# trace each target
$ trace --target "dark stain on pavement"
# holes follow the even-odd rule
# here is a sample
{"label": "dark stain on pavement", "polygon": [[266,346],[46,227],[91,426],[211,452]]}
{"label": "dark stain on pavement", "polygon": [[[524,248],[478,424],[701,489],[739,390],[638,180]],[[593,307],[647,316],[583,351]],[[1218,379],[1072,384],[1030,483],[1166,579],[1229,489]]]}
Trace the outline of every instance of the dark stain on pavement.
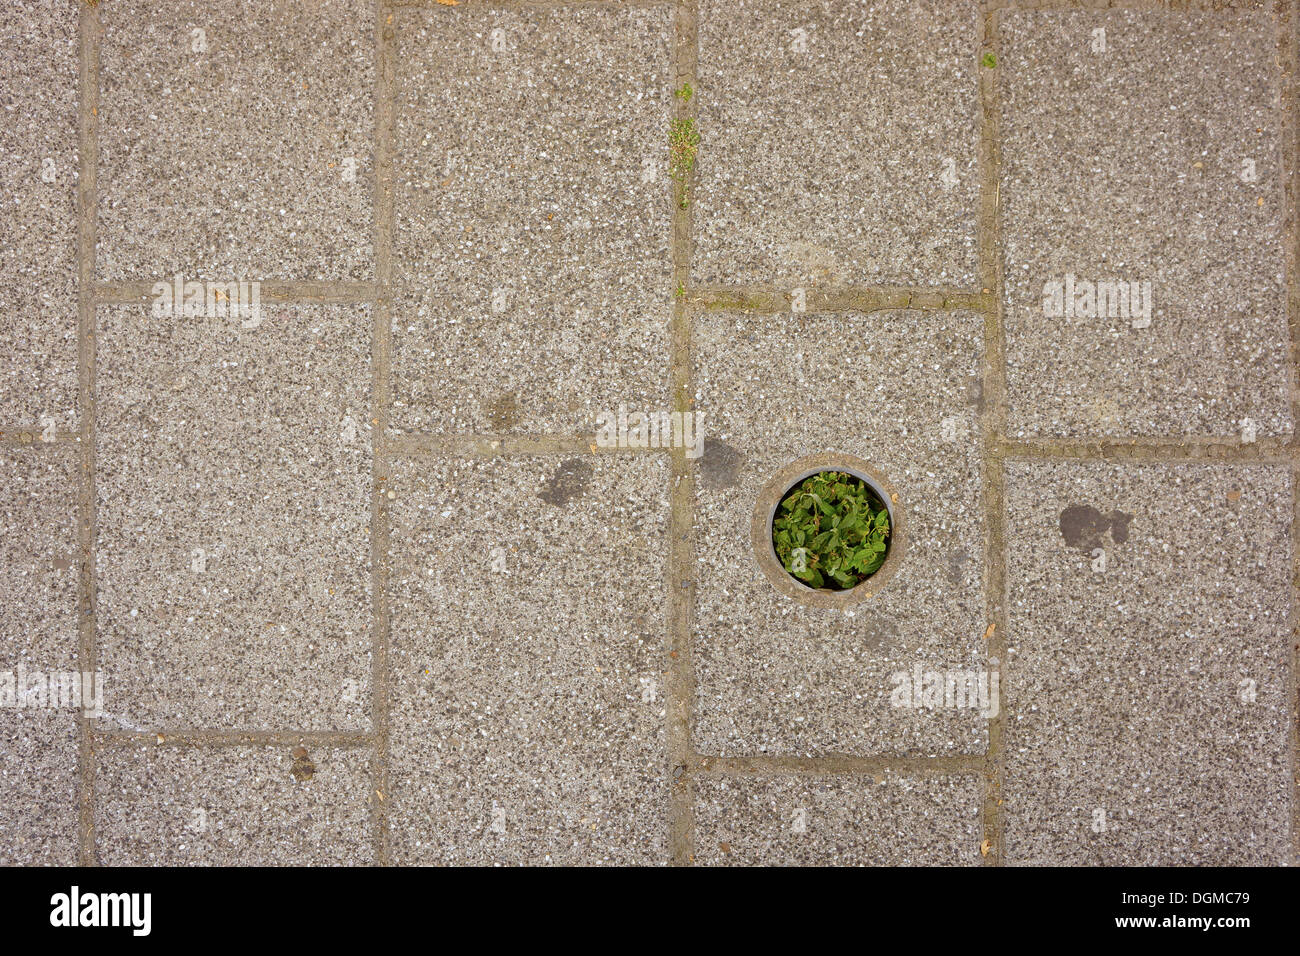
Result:
{"label": "dark stain on pavement", "polygon": [[964,577],[964,567],[971,559],[966,549],[960,549],[950,553],[947,560],[949,582],[954,586],[960,585]]}
{"label": "dark stain on pavement", "polygon": [[537,496],[549,504],[559,507],[563,507],[586,490],[592,474],[591,463],[575,458],[564,461],[547,481],[546,485]]}
{"label": "dark stain on pavement", "polygon": [[501,395],[489,403],[485,414],[490,425],[495,432],[500,433],[508,431],[516,425],[520,419],[520,409],[516,393],[509,392]]}
{"label": "dark stain on pavement", "polygon": [[1073,505],[1066,508],[1060,513],[1059,527],[1067,546],[1089,552],[1103,546],[1102,538],[1108,531],[1114,544],[1121,544],[1127,541],[1129,536],[1128,526],[1134,515],[1113,509],[1108,516],[1089,505]]}
{"label": "dark stain on pavement", "polygon": [[867,623],[862,632],[865,645],[870,650],[877,650],[895,645],[898,641],[900,634],[899,625],[890,618],[879,618]]}
{"label": "dark stain on pavement", "polygon": [[736,449],[724,442],[716,440],[706,442],[703,454],[700,459],[701,476],[705,487],[711,490],[721,490],[735,486],[738,480],[738,472],[745,459],[744,455]]}
{"label": "dark stain on pavement", "polygon": [[299,746],[293,750],[294,761],[291,771],[292,776],[300,783],[311,779],[315,772],[315,768],[305,747]]}

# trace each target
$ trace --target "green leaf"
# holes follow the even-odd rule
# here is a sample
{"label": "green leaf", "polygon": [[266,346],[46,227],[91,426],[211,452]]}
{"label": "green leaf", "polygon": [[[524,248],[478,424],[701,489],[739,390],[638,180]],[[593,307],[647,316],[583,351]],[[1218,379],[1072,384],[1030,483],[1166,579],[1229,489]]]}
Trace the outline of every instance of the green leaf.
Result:
{"label": "green leaf", "polygon": [[[773,540],[778,556],[789,573],[812,587],[827,587],[839,590],[853,587],[880,568],[888,551],[889,515],[884,503],[858,477],[842,472],[823,472],[808,477],[786,493],[773,520]],[[804,571],[792,571],[794,548],[806,548]]]}

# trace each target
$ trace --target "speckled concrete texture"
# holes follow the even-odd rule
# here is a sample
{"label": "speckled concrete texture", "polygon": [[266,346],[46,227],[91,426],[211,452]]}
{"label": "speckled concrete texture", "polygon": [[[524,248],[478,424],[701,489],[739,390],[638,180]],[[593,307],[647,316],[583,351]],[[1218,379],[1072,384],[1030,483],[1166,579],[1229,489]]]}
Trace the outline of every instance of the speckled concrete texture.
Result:
{"label": "speckled concrete texture", "polygon": [[181,0],[161,6],[148,0],[116,0],[102,5],[97,277],[108,280],[168,278],[177,271],[191,279],[364,279],[372,277],[373,111],[373,3],[368,0],[298,0],[256,5],[237,0]]}
{"label": "speckled concrete texture", "polygon": [[696,250],[692,277],[705,283],[972,285],[976,271],[979,5],[972,2],[854,2],[774,0],[701,0],[699,7],[699,111],[702,142],[698,186],[691,204]]}
{"label": "speckled concrete texture", "polygon": [[[79,708],[36,706],[42,699],[22,693],[33,690],[41,677],[78,670],[77,578],[80,561],[76,535],[76,458],[66,446],[41,445],[20,449],[0,448],[0,594],[0,812],[0,865],[43,865],[76,863],[79,838],[77,821]],[[26,688],[17,686],[21,667]]]}
{"label": "speckled concrete texture", "polygon": [[1017,462],[1009,465],[1007,479],[1009,648],[1006,810],[1007,861],[1020,864],[1115,865],[1236,865],[1286,862],[1293,793],[1289,747],[1293,481],[1286,468]]}
{"label": "speckled concrete texture", "polygon": [[[307,748],[307,757],[295,758],[292,746],[272,748],[226,747],[206,749],[147,744],[104,752],[98,764],[96,787],[103,796],[94,816],[101,865],[155,866],[205,865],[248,866],[362,865],[369,862],[370,847],[367,830],[372,795],[369,788],[372,755],[365,749]],[[310,776],[301,768],[311,766]]]}
{"label": "speckled concrete texture", "polygon": [[[704,454],[698,459],[695,519],[697,608],[692,638],[696,672],[695,743],[702,753],[807,755],[898,753],[916,755],[984,752],[987,722],[974,708],[916,709],[892,705],[893,674],[921,665],[924,671],[983,667],[984,588],[978,405],[982,321],[970,312],[903,312],[750,316],[734,313],[700,315],[695,325],[695,401],[708,423]],[[871,599],[844,612],[803,606],[777,592],[757,567],[749,537],[753,502],[773,474],[789,461],[822,450],[865,458],[901,490],[895,506],[905,513],[908,554],[899,572]],[[833,352],[816,345],[836,341]]]}
{"label": "speckled concrete texture", "polygon": [[[12,0],[0,10],[0,753],[0,865],[1300,865],[1296,632],[1297,392],[1300,2],[1133,4],[951,0],[509,0]],[[889,563],[853,593],[809,597],[769,553],[769,508],[805,468],[840,454],[880,481],[897,517]],[[30,676],[102,674],[102,713],[40,699]],[[607,426],[691,414],[691,443]]]}
{"label": "speckled concrete texture", "polygon": [[77,318],[76,285],[78,153],[77,138],[78,40],[76,5],[58,0],[16,0],[0,8],[0,205],[4,211],[0,218],[0,352],[6,359],[0,371],[0,423],[30,427],[49,416],[62,428],[72,428],[77,414]]}
{"label": "speckled concrete texture", "polygon": [[462,863],[648,864],[668,862],[665,827],[669,773],[664,748],[667,667],[665,551],[668,511],[666,463],[645,457],[605,456],[400,464],[392,477],[391,558],[393,742],[391,830],[395,863]]}
{"label": "speckled concrete texture", "polygon": [[[1215,436],[1291,434],[1293,373],[1288,348],[1281,123],[1274,23],[1267,10],[1250,13],[1176,13],[1164,11],[1007,12],[1002,15],[1002,179],[1009,436]],[[1137,287],[1145,311],[1089,308],[1088,284],[1121,282]],[[1071,305],[1044,286],[1068,281],[1076,291]]]}
{"label": "speckled concrete texture", "polygon": [[110,688],[107,720],[125,729],[187,728],[352,730],[369,726],[371,425],[367,420],[371,323],[368,306],[266,306],[261,325],[247,329],[234,319],[154,317],[149,308],[121,306],[98,310],[100,404],[97,417],[98,571],[97,640]]}
{"label": "speckled concrete texture", "polygon": [[954,866],[978,864],[983,787],[976,778],[965,776],[913,779],[886,773],[876,777],[841,776],[830,778],[786,776],[772,778],[700,779],[695,787],[696,862],[701,865],[822,866]]}
{"label": "speckled concrete texture", "polygon": [[666,400],[671,300],[671,187],[664,138],[672,111],[671,62],[672,10],[667,6],[635,10],[591,5],[557,9],[398,11],[394,254],[396,279],[403,291],[393,313],[393,426],[418,432],[591,433],[595,414],[624,402],[634,408],[662,408]]}

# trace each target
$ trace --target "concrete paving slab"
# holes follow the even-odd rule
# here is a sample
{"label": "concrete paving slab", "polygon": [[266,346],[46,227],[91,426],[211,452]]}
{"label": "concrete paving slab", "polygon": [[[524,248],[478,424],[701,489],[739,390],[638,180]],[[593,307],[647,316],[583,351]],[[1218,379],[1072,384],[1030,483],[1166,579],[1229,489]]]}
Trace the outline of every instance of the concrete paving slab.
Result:
{"label": "concrete paving slab", "polygon": [[260,326],[245,329],[237,319],[154,317],[146,306],[100,308],[96,465],[98,500],[98,654],[113,692],[110,707],[125,728],[368,729],[372,634],[370,612],[371,426],[369,419],[371,317],[369,306],[266,306]]}
{"label": "concrete paving slab", "polygon": [[886,773],[876,777],[852,775],[830,777],[793,775],[772,777],[702,778],[694,786],[697,865],[821,866],[950,866],[979,864],[982,827],[983,784],[974,776],[915,778]]}
{"label": "concrete paving slab", "polygon": [[70,447],[0,448],[0,592],[3,611],[0,615],[0,865],[72,865],[78,861],[78,722],[82,711],[50,696],[50,677],[78,670],[77,585],[81,554],[77,541],[77,458]]}
{"label": "concrete paving slab", "polygon": [[1005,798],[1007,862],[1022,864],[1113,865],[1277,865],[1287,861],[1293,785],[1289,752],[1293,479],[1282,467],[1010,461],[1007,466],[1009,638]]}
{"label": "concrete paving slab", "polygon": [[77,140],[78,54],[77,7],[57,0],[17,0],[0,10],[0,88],[3,92],[3,120],[0,124],[0,257],[0,353],[7,357],[0,371],[0,420],[8,425],[31,426],[48,417],[55,420],[57,428],[72,429],[77,413],[77,318],[76,279],[78,155]]}
{"label": "concrete paving slab", "polygon": [[1246,441],[1293,432],[1284,257],[1284,194],[1276,33],[1269,10],[1249,12],[1131,11],[1006,11],[1001,14],[1002,213],[1008,396],[1007,429],[1010,436],[1243,436]]}
{"label": "concrete paving slab", "polygon": [[367,279],[373,277],[374,4],[368,0],[293,0],[272,4],[250,4],[234,0],[181,0],[161,6],[148,0],[124,0],[99,7],[102,30],[100,69],[97,276],[102,280],[164,279],[178,272],[188,279]]}
{"label": "concrete paving slab", "polygon": [[[986,720],[973,709],[895,707],[891,702],[895,674],[984,667],[984,544],[978,429],[983,320],[973,313],[900,311],[871,313],[754,315],[709,312],[696,317],[694,336],[696,409],[705,416],[704,454],[696,461],[694,666],[696,678],[694,744],[703,754],[942,754],[983,752],[987,744]],[[760,572],[751,546],[750,521],[757,497],[772,475],[793,460],[827,450],[855,455],[877,466],[896,488],[906,527],[907,554],[898,573],[869,601],[844,612],[803,606],[778,593]]]}
{"label": "concrete paving slab", "polygon": [[394,273],[406,293],[394,306],[391,424],[400,431],[591,434],[595,414],[625,401],[634,407],[665,408],[671,307],[671,183],[668,172],[668,137],[672,106],[672,9],[583,5],[559,8],[406,10],[397,12]]}
{"label": "concrete paving slab", "polygon": [[107,748],[97,755],[95,830],[97,863],[112,866],[279,866],[366,865],[373,860],[370,819],[372,755],[369,749],[312,748],[299,760],[290,747],[222,747],[206,749],[148,744]]}
{"label": "concrete paving slab", "polygon": [[941,285],[968,288],[976,282],[976,226],[978,215],[978,93],[979,5],[972,2],[795,2],[791,0],[700,0],[699,11],[698,113],[701,140],[697,187],[691,202],[694,248],[693,279],[708,283]]}
{"label": "concrete paving slab", "polygon": [[576,459],[560,457],[399,462],[393,469],[390,505],[391,727],[389,834],[395,863],[533,864],[662,863],[667,861],[668,768],[665,747],[666,674],[669,664],[665,616],[668,467],[660,456],[605,455]]}
{"label": "concrete paving slab", "polygon": [[[104,676],[104,714],[80,725],[74,707],[0,708],[0,863],[166,863],[786,864],[1287,863],[1297,858],[1294,597],[1294,243],[1295,5],[1142,3],[1143,11],[967,0],[701,0],[697,2],[489,2],[14,0],[0,14],[0,485],[0,703],[7,669],[69,674],[92,637]],[[858,457],[898,496],[897,551],[861,603],[799,592],[766,552],[759,502],[793,460],[833,453]],[[601,424],[685,402],[703,448],[610,448]],[[682,204],[670,164],[673,125],[690,118],[701,141]],[[178,316],[152,309],[153,282],[206,282]],[[226,316],[238,294],[258,294],[254,314]]]}

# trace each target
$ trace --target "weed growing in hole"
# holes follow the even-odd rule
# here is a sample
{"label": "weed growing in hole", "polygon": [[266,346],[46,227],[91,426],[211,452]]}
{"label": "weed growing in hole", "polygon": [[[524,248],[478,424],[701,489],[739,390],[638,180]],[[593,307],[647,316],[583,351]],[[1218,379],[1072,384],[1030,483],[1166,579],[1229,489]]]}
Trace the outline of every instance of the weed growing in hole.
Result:
{"label": "weed growing in hole", "polygon": [[852,588],[878,570],[885,560],[890,532],[888,509],[861,479],[844,472],[826,471],[806,478],[786,495],[778,507],[773,522],[773,540],[778,558],[789,573],[810,587],[840,590]]}
{"label": "weed growing in hole", "polygon": [[675,91],[674,95],[688,103],[693,95],[693,89],[689,83],[684,83],[679,89]]}
{"label": "weed growing in hole", "polygon": [[991,52],[986,52],[983,56],[981,60],[982,65],[987,68],[996,68],[997,63],[997,59],[995,54]]}

